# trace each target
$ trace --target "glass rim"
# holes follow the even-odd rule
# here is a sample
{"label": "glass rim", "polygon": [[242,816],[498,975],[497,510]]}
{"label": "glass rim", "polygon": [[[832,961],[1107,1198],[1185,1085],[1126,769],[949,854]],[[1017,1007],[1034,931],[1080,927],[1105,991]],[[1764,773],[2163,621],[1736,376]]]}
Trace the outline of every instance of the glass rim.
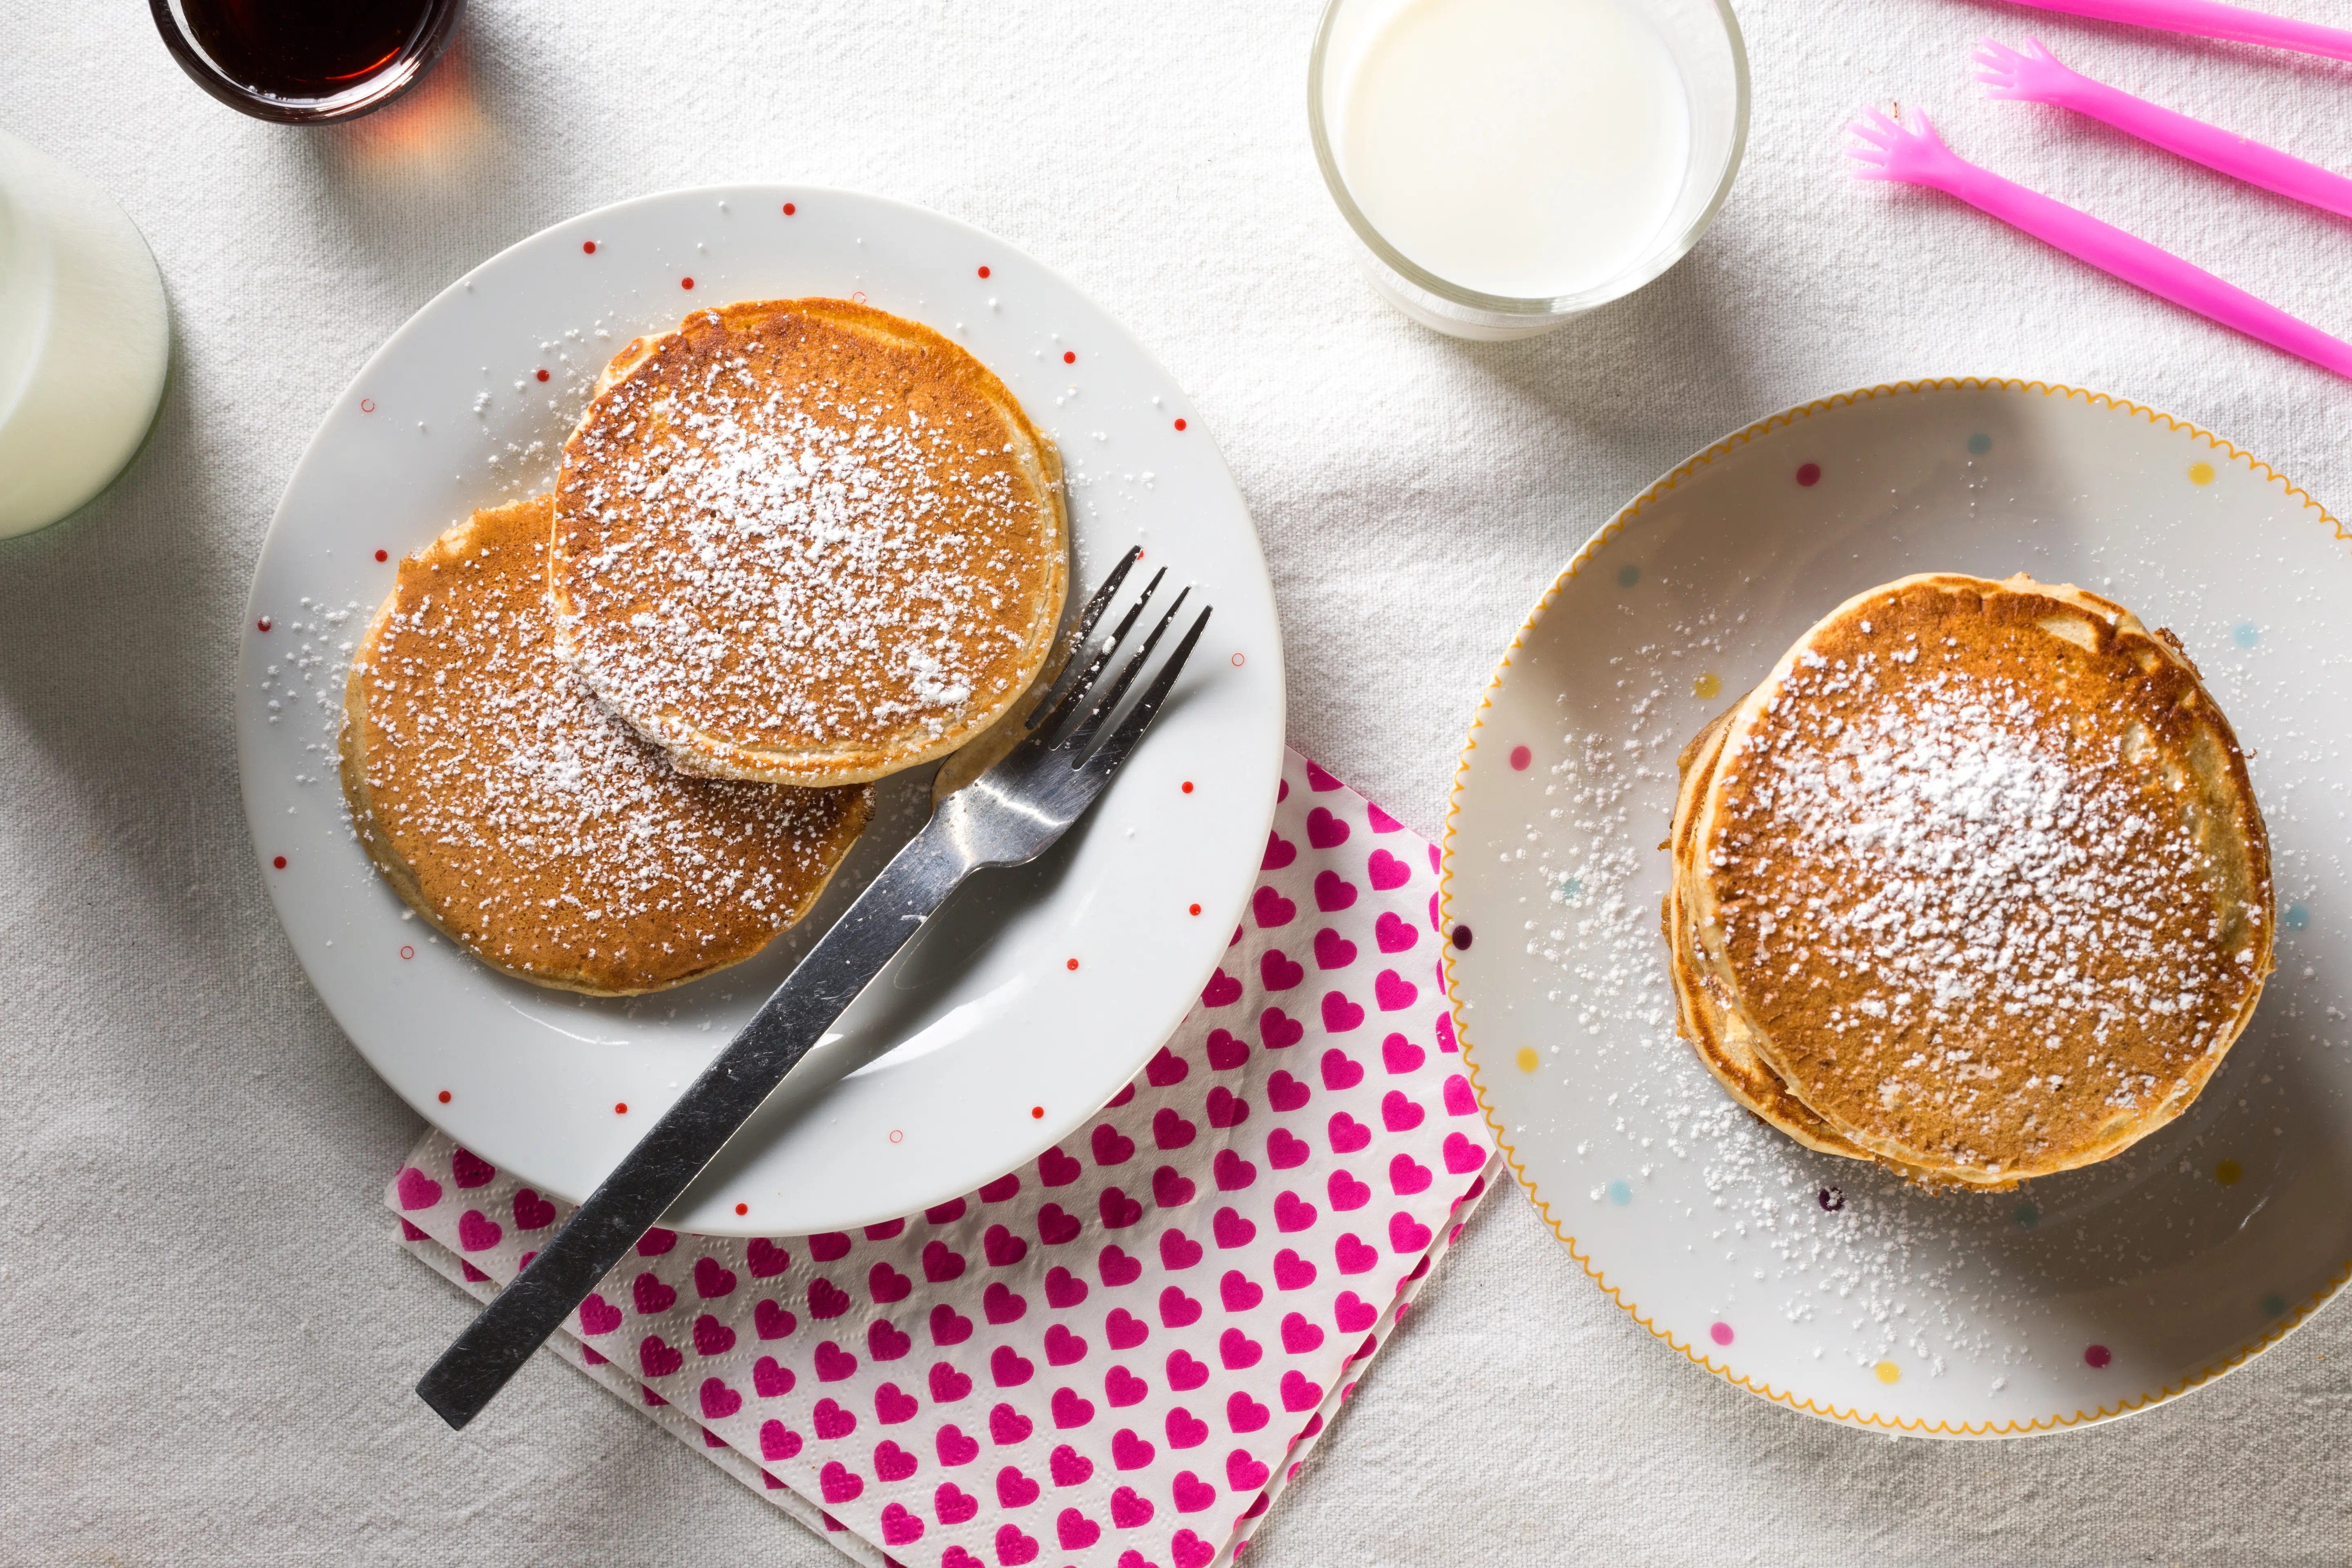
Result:
{"label": "glass rim", "polygon": [[1356,204],[1341,173],[1326,123],[1323,87],[1326,62],[1337,16],[1343,5],[1362,0],[1326,0],[1308,62],[1308,122],[1314,151],[1328,189],[1355,235],[1386,268],[1422,290],[1462,309],[1504,317],[1546,319],[1581,312],[1626,295],[1659,276],[1687,254],[1710,226],[1728,196],[1743,159],[1750,110],[1749,68],[1743,33],[1728,0],[1708,0],[1723,28],[1731,57],[1734,82],[1732,141],[1719,178],[1704,208],[1664,247],[1644,253],[1635,264],[1584,291],[1557,296],[1520,297],[1486,293],[1443,278],[1408,258],[1386,239]]}
{"label": "glass rim", "polygon": [[151,11],[163,40],[185,74],[212,97],[254,118],[288,124],[324,124],[353,120],[388,105],[418,83],[445,53],[456,36],[467,0],[437,0],[425,29],[404,58],[382,74],[341,93],[301,99],[279,98],[250,89],[230,79],[190,37],[176,0],[150,0]]}

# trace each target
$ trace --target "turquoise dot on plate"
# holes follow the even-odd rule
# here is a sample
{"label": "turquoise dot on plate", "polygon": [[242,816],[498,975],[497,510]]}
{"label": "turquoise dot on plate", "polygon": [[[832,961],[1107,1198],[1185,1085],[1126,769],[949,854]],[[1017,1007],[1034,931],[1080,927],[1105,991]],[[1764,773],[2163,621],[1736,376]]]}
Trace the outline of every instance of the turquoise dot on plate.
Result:
{"label": "turquoise dot on plate", "polygon": [[2286,1299],[2281,1294],[2274,1292],[2263,1297],[2260,1305],[2262,1310],[2266,1317],[2278,1317],[2284,1315],[2287,1307]]}
{"label": "turquoise dot on plate", "polygon": [[1574,902],[1582,893],[1585,889],[1580,877],[1571,876],[1562,882],[1559,889],[1564,901]]}
{"label": "turquoise dot on plate", "polygon": [[2036,1206],[2030,1203],[2019,1205],[2013,1212],[2014,1222],[2021,1228],[2031,1230],[2038,1226],[2040,1215]]}
{"label": "turquoise dot on plate", "polygon": [[1622,1206],[1631,1204],[1633,1194],[1629,1182],[1622,1178],[1611,1181],[1606,1190],[1611,1202]]}
{"label": "turquoise dot on plate", "polygon": [[2243,648],[2251,648],[2256,646],[2259,640],[2259,629],[2253,622],[2240,622],[2232,628],[2231,637],[2237,647]]}
{"label": "turquoise dot on plate", "polygon": [[1971,435],[1967,441],[1967,448],[1971,454],[1980,456],[1989,452],[1992,445],[1992,437],[1987,433],[1979,432]]}
{"label": "turquoise dot on plate", "polygon": [[1627,564],[1620,569],[1617,574],[1617,582],[1622,587],[1632,588],[1639,582],[1641,574],[1638,565]]}
{"label": "turquoise dot on plate", "polygon": [[2305,929],[2310,921],[2309,912],[2305,905],[2299,902],[2290,904],[2284,913],[2283,922],[2288,930],[2300,931]]}

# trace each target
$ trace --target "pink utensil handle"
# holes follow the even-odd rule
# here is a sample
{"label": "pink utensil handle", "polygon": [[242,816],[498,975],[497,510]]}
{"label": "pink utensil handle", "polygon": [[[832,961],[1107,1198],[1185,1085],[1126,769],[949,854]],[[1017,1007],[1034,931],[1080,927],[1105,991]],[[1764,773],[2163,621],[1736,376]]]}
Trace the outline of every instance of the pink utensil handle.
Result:
{"label": "pink utensil handle", "polygon": [[2336,214],[2352,217],[2352,179],[2222,129],[2144,100],[2108,85],[2077,74],[2063,94],[2049,101],[2103,121],[2139,139],[2229,175]]}
{"label": "pink utensil handle", "polygon": [[2352,59],[2352,31],[2303,22],[2213,0],[2014,0],[2040,9],[2213,38],[2263,45],[2340,59]]}
{"label": "pink utensil handle", "polygon": [[2109,274],[2192,311],[2342,375],[2352,378],[2352,347],[2211,274],[2111,225],[1957,158],[1925,182]]}

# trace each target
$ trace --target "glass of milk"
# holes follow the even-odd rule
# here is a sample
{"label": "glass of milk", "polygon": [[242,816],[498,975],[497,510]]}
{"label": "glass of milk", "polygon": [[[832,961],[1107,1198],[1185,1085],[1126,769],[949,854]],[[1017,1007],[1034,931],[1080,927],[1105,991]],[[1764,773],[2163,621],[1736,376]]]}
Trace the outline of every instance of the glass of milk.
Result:
{"label": "glass of milk", "polygon": [[1456,336],[1499,340],[1531,335],[1639,288],[1693,247],[1729,193],[1744,144],[1749,103],[1745,45],[1727,0],[1328,0],[1310,58],[1308,118],[1317,156],[1332,195],[1361,245],[1360,258],[1373,287],[1414,320]]}

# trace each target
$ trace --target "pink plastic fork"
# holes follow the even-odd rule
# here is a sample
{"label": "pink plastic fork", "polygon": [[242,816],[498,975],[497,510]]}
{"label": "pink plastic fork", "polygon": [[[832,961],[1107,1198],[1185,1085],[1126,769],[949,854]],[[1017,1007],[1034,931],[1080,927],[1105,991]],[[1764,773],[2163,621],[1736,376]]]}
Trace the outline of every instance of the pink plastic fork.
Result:
{"label": "pink plastic fork", "polygon": [[2152,144],[2234,177],[2334,213],[2352,217],[2352,181],[2275,149],[2154,104],[2079,73],[2053,58],[2037,37],[2020,51],[1986,37],[1976,50],[1977,77],[1993,99],[2046,103],[2089,115]]}
{"label": "pink plastic fork", "polygon": [[2040,9],[2224,40],[2253,43],[2340,59],[2352,59],[2352,31],[2307,23],[2211,0],[2014,0]]}
{"label": "pink plastic fork", "polygon": [[1943,191],[2127,283],[2337,374],[2352,378],[2352,347],[2203,270],[2126,232],[1969,163],[1948,149],[1925,112],[1914,109],[1908,127],[1872,107],[1849,128],[1857,178],[1897,181]]}

